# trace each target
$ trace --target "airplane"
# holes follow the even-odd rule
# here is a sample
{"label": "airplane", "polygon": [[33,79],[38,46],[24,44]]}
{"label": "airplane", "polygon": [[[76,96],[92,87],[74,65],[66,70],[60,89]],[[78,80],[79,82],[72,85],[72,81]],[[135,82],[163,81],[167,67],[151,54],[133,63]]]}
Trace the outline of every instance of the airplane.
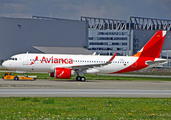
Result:
{"label": "airplane", "polygon": [[11,57],[7,60],[3,62],[2,66],[5,68],[13,70],[17,72],[23,71],[23,73],[32,72],[49,72],[49,76],[52,77],[63,79],[68,79],[72,76],[76,74],[77,75],[76,80],[79,81],[85,81],[86,79],[83,74],[93,74],[100,73],[109,74],[122,73],[126,72],[135,71],[146,68],[158,66],[158,65],[167,63],[167,61],[168,60],[159,58],[163,43],[166,35],[166,31],[161,31],[161,30],[156,32],[150,40],[145,44],[141,50],[134,55],[130,56],[116,56],[116,52],[111,58],[111,56],[91,55],[83,55],[61,54],[48,54],[30,53],[18,54]]}

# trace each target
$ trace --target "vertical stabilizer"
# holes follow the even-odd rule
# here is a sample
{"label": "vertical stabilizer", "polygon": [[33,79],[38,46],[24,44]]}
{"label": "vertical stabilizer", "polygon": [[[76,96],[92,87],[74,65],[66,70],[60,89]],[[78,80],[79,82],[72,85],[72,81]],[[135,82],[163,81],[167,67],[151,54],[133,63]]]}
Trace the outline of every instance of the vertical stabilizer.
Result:
{"label": "vertical stabilizer", "polygon": [[163,43],[166,35],[166,31],[157,31],[156,33],[145,45],[137,54],[136,54],[132,56],[139,57],[146,57],[155,58],[159,58]]}

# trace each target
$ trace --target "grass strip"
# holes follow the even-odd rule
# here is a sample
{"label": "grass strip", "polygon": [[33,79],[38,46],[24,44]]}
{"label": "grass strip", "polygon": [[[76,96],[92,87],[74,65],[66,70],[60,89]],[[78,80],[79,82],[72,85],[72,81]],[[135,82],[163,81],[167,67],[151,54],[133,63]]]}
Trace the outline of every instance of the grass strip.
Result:
{"label": "grass strip", "polygon": [[171,116],[171,111],[170,113],[171,105],[171,98],[110,98],[106,97],[104,98],[74,97],[56,97],[52,98],[44,97],[14,97],[16,98],[11,97],[9,98],[0,98],[0,106],[1,110],[0,115],[0,119],[14,119],[21,120],[26,119],[30,120],[35,119],[59,119],[57,120],[69,119],[76,120],[74,119],[95,120],[102,120],[125,119],[129,120],[136,119],[149,119],[170,120]]}
{"label": "grass strip", "polygon": [[[120,80],[135,81],[171,81],[171,78],[167,78],[151,77],[140,77],[124,76],[114,76],[102,75],[98,75],[87,74],[83,75],[86,77],[86,80]],[[26,75],[32,75],[37,76],[37,79],[57,79],[55,78],[49,77],[49,74],[47,73],[29,73]],[[70,80],[76,80],[76,75],[74,76],[72,76]],[[11,73],[14,75],[23,75],[25,74],[17,73]],[[0,77],[2,78],[4,74],[3,72],[0,72]]]}

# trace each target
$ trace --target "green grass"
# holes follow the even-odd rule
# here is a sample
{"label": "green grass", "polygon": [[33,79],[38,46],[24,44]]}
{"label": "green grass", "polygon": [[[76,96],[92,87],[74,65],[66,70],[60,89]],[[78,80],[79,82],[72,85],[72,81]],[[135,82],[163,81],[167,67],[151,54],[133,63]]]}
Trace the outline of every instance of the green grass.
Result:
{"label": "green grass", "polygon": [[[85,76],[87,80],[123,80],[134,81],[132,80],[137,81],[171,81],[171,78],[162,78],[146,77],[137,77],[121,76],[111,76],[103,75],[99,75],[85,74],[87,75],[83,75]],[[49,77],[49,74],[47,73],[28,73],[28,75],[32,75],[37,76],[37,79],[53,79],[55,80],[56,78]],[[72,76],[70,80],[75,80],[76,78],[76,76]],[[2,78],[4,74],[3,72],[0,72],[0,77]],[[17,73],[13,73],[13,75],[25,75],[23,74]]]}
{"label": "green grass", "polygon": [[0,98],[0,119],[3,120],[21,120],[26,119],[24,120],[41,119],[55,119],[62,120],[67,119],[73,120],[77,119],[92,120],[115,120],[113,119],[127,120],[138,119],[136,120],[143,119],[147,119],[170,120],[171,116],[170,110],[171,108],[171,98],[87,98],[85,97],[81,98],[77,97],[73,98],[67,98],[63,97],[55,98],[44,98],[32,97],[34,98],[28,97],[24,97],[20,98]]}

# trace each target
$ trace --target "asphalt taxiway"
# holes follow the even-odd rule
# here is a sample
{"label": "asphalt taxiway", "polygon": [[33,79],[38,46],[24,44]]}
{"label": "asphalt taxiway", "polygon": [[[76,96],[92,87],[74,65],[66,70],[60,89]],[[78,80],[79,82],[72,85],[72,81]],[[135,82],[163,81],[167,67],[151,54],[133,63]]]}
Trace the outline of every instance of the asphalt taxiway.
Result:
{"label": "asphalt taxiway", "polygon": [[26,96],[35,97],[33,96],[42,97],[170,97],[171,95],[171,90],[132,90],[114,89],[0,89],[0,96],[9,97],[21,97]]}
{"label": "asphalt taxiway", "polygon": [[35,81],[20,81],[6,80],[0,79],[0,97],[24,97],[22,96],[28,97],[26,96],[35,97],[33,96],[42,97],[171,97],[171,81],[127,81],[113,80],[115,81],[109,80],[88,80],[85,82],[78,81],[72,80],[43,80],[39,79]]}

